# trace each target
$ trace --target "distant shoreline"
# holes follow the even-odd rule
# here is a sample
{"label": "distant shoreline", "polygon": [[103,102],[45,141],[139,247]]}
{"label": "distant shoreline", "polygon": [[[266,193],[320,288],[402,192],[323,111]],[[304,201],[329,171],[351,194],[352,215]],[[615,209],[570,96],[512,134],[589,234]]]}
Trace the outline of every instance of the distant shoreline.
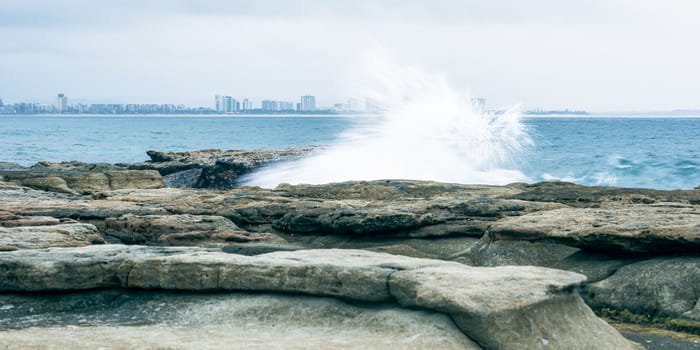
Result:
{"label": "distant shoreline", "polygon": [[[243,118],[349,118],[376,118],[381,116],[374,114],[0,114],[0,118],[7,117],[16,117],[25,118],[40,117],[63,118],[87,117],[94,118],[193,118],[228,118],[232,119]],[[645,113],[635,114],[631,113],[627,114],[592,113],[584,115],[562,114],[551,114],[543,115],[522,113],[522,117],[526,119],[636,119],[700,119],[700,114],[694,115],[669,115],[661,113],[657,114],[651,114]]]}
{"label": "distant shoreline", "polygon": [[258,118],[263,117],[290,118],[330,118],[334,117],[343,118],[368,118],[377,117],[377,115],[371,114],[0,114],[0,118],[5,117],[54,117],[58,118],[65,117],[100,117],[111,118],[150,117],[159,118],[172,117],[195,118]]}

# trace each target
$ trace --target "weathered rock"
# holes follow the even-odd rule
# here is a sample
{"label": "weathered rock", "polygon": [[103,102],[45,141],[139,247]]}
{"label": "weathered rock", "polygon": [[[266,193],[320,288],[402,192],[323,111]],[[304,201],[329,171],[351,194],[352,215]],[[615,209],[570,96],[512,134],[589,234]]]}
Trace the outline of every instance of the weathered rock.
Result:
{"label": "weathered rock", "polygon": [[188,187],[195,188],[202,174],[203,170],[200,168],[195,168],[172,173],[164,176],[163,177],[163,181],[167,187],[172,187],[179,188],[184,187]]}
{"label": "weathered rock", "polygon": [[551,266],[556,264],[578,251],[578,249],[564,245],[550,242],[508,241],[492,241],[488,237],[484,237],[469,249],[461,254],[453,256],[452,260],[471,265],[482,266],[529,265],[540,266]]}
{"label": "weathered rock", "polygon": [[0,171],[7,181],[14,181],[24,186],[50,191],[73,194],[79,193],[84,194],[129,188],[159,188],[164,187],[162,179],[158,172],[151,170],[102,170],[76,171],[67,166],[69,170],[50,168],[38,168],[41,169]]}
{"label": "weathered rock", "polygon": [[455,236],[451,237],[427,238],[368,236],[316,235],[298,235],[280,234],[287,241],[304,247],[320,249],[336,248],[347,249],[363,249],[391,254],[422,258],[452,260],[461,253],[469,250],[479,240],[472,237]]}
{"label": "weathered rock", "polygon": [[619,268],[643,260],[635,256],[613,255],[584,251],[578,251],[562,259],[546,266],[558,269],[570,271],[582,274],[587,276],[587,283],[593,283],[604,279],[614,274]]}
{"label": "weathered rock", "polygon": [[[634,314],[640,315],[651,321],[657,318],[682,318],[700,321],[700,288],[700,257],[664,257],[654,258],[622,266],[611,276],[600,281],[586,285],[583,295],[588,303],[595,309],[610,308],[620,310],[626,310]],[[696,322],[696,332],[700,331],[700,322]]]}
{"label": "weathered rock", "polygon": [[128,165],[129,169],[144,169],[157,170],[161,175],[166,176],[166,183],[178,187],[187,187],[217,189],[229,189],[237,187],[239,178],[255,169],[267,164],[283,160],[298,158],[309,154],[315,147],[294,148],[279,150],[263,150],[255,151],[233,150],[224,151],[220,150],[207,150],[184,152],[169,152],[147,151],[151,161]]}
{"label": "weathered rock", "polygon": [[4,227],[0,227],[0,245],[4,246],[3,250],[26,249],[39,249],[53,247],[76,247],[94,244],[101,244],[105,243],[102,237],[94,225],[86,224],[63,224],[59,225],[30,227],[32,226],[14,227],[8,228]]}
{"label": "weathered rock", "polygon": [[30,168],[35,170],[54,171],[86,172],[100,172],[123,169],[121,167],[106,163],[88,163],[77,161],[65,161],[60,163],[44,161],[39,161]]}
{"label": "weathered rock", "polygon": [[424,310],[408,310],[392,305],[354,305],[330,298],[285,295],[217,294],[193,294],[158,292],[108,290],[82,293],[25,296],[21,295],[0,295],[0,347],[62,349],[128,348],[133,349],[194,349],[253,348],[302,349],[317,348],[370,349],[428,348],[449,349],[482,349],[467,338],[446,315]]}
{"label": "weathered rock", "polygon": [[400,199],[392,201],[375,201],[355,199],[341,200],[317,200],[302,198],[295,200],[283,196],[282,198],[244,202],[236,205],[229,200],[218,214],[229,217],[239,224],[270,224],[277,230],[290,233],[343,234],[364,235],[380,233],[413,237],[447,236],[452,235],[481,236],[490,223],[504,216],[521,215],[529,212],[562,208],[562,204],[546,203],[533,203],[515,200],[476,197],[460,199],[446,198],[438,198],[427,200]]}
{"label": "weathered rock", "polygon": [[148,242],[163,243],[174,245],[191,245],[206,242],[249,242],[270,238],[270,235],[250,233],[242,230],[232,222],[224,217],[216,216],[190,215],[186,214],[178,215],[138,215],[129,214],[114,218],[106,218],[105,223],[106,233],[117,237],[124,243],[144,243]]}
{"label": "weathered rock", "polygon": [[598,348],[633,349],[632,345],[624,339],[610,326],[596,317],[577,295],[573,289],[583,280],[583,276],[557,270],[529,267],[465,268],[456,265],[424,267],[392,274],[389,281],[391,292],[400,304],[437,310],[450,314],[459,327],[483,347],[489,349],[551,349]]}
{"label": "weathered rock", "polygon": [[21,180],[21,185],[41,190],[52,191],[62,193],[74,194],[78,194],[77,192],[68,187],[67,183],[63,178],[56,176],[48,176],[44,177],[32,177]]}
{"label": "weathered rock", "polygon": [[18,164],[8,162],[0,161],[0,170],[19,170],[24,169],[24,167]]}
{"label": "weathered rock", "polygon": [[16,216],[38,216],[53,217],[59,219],[67,218],[84,220],[97,219],[104,219],[108,217],[116,217],[126,214],[151,215],[156,214],[168,214],[167,210],[158,205],[146,204],[128,200],[94,200],[84,197],[77,197],[60,193],[33,190],[19,187],[21,188],[0,191],[0,209]]}
{"label": "weathered rock", "polygon": [[577,209],[569,208],[538,212],[516,217],[507,218],[494,223],[488,231],[493,240],[547,240],[559,242],[589,250],[608,251],[619,251],[640,253],[696,252],[700,247],[700,207],[692,205],[670,204],[657,204],[657,205],[614,207],[599,209]]}
{"label": "weathered rock", "polygon": [[0,212],[0,226],[9,227],[32,226],[36,226],[57,225],[61,223],[61,220],[53,217],[45,216],[20,216],[14,215],[6,217],[3,217],[2,212]]}
{"label": "weathered rock", "polygon": [[119,170],[117,171],[113,171],[105,172],[105,174],[109,180],[109,189],[114,190],[132,188],[142,189],[157,188],[161,188],[165,186],[160,175],[157,171],[147,170],[140,171],[134,170]]}
{"label": "weathered rock", "polygon": [[521,199],[528,201],[551,202],[557,202],[576,207],[591,207],[612,206],[636,204],[648,204],[662,202],[675,202],[689,204],[700,204],[700,192],[691,190],[664,190],[623,188],[596,186],[586,186],[560,181],[550,181],[532,184],[513,184],[509,187],[516,187],[521,191],[507,198]]}
{"label": "weathered rock", "polygon": [[418,199],[425,199],[455,197],[461,198],[482,197],[490,198],[495,197],[514,196],[522,191],[518,189],[504,186],[452,184],[427,181],[397,180],[376,180],[374,181],[351,181],[339,183],[315,185],[309,185],[301,184],[297,185],[281,184],[275,190],[289,196],[337,200],[342,199],[389,200],[393,200],[409,198]]}
{"label": "weathered rock", "polygon": [[296,293],[337,297],[370,302],[385,302],[396,300],[403,305],[448,313],[466,335],[487,348],[529,349],[546,348],[635,348],[611,327],[595,316],[576,294],[576,288],[586,277],[563,271],[532,267],[477,268],[435,260],[410,258],[355,250],[306,250],[270,253],[251,257],[193,248],[166,249],[162,248],[92,246],[78,249],[57,249],[9,252],[0,255],[0,291],[24,291],[103,288],[121,286],[131,288],[189,290],[236,290]]}

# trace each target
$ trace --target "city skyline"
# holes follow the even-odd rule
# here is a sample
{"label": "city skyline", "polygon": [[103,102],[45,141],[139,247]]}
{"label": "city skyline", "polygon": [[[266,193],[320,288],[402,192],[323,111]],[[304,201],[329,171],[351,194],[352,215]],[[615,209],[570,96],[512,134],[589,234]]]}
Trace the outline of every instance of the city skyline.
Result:
{"label": "city skyline", "polygon": [[[381,114],[386,108],[383,102],[370,98],[366,98],[362,101],[356,98],[350,98],[344,103],[335,103],[331,106],[316,106],[316,96],[307,94],[299,97],[299,102],[264,99],[256,106],[253,101],[247,98],[240,100],[232,96],[214,94],[214,106],[191,106],[183,104],[158,104],[152,103],[142,104],[124,103],[120,104],[108,103],[100,103],[86,104],[81,102],[75,103],[70,103],[67,95],[63,93],[57,93],[54,104],[47,104],[28,102],[4,103],[0,97],[0,115],[62,114],[116,114],[121,115],[158,114],[204,115],[211,114],[356,114]],[[589,115],[590,113],[584,110],[568,109],[550,109],[536,108],[522,111],[525,115]],[[486,103],[486,99],[472,97],[471,102],[475,110],[490,113],[501,113],[506,110],[489,108]],[[684,113],[697,114],[697,110],[683,110]]]}
{"label": "city skyline", "polygon": [[0,96],[9,101],[27,100],[36,96],[52,96],[56,91],[106,103],[169,103],[174,100],[191,105],[205,105],[217,90],[258,100],[268,95],[285,102],[297,99],[289,91],[322,91],[318,105],[329,105],[348,96],[362,96],[370,80],[381,72],[362,66],[363,57],[371,53],[387,51],[395,64],[413,66],[445,77],[458,89],[486,97],[496,106],[522,105],[524,109],[546,106],[600,111],[617,110],[664,110],[700,107],[694,92],[700,73],[695,64],[700,58],[700,48],[695,43],[700,24],[693,15],[700,12],[700,2],[672,0],[666,2],[618,0],[565,3],[553,0],[515,1],[472,1],[438,0],[427,6],[419,1],[400,2],[362,0],[344,3],[305,0],[255,2],[238,0],[193,2],[182,0],[124,1],[90,1],[6,0],[0,8],[0,34],[4,39],[0,54]]}
{"label": "city skyline", "polygon": [[152,103],[85,103],[80,99],[72,104],[65,93],[57,93],[53,103],[23,102],[14,102],[4,103],[0,96],[0,114],[140,114],[155,114],[159,113],[168,114],[229,114],[250,113],[254,114],[267,113],[281,113],[285,114],[296,113],[353,113],[366,112],[373,113],[377,112],[377,107],[372,99],[367,99],[362,106],[357,98],[350,98],[344,103],[334,103],[330,106],[316,106],[316,96],[307,94],[299,97],[298,102],[277,100],[268,98],[262,99],[257,105],[253,99],[245,98],[241,99],[236,97],[218,94],[214,95],[213,106],[194,106],[181,103],[168,103],[164,104]]}

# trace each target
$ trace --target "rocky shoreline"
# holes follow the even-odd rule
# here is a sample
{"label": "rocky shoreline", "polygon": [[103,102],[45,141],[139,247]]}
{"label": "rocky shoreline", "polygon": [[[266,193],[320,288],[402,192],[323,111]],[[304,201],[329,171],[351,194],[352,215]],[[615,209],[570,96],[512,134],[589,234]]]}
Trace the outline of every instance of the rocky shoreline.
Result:
{"label": "rocky shoreline", "polygon": [[[123,348],[159,347],[147,327],[155,327],[192,348],[193,329],[215,335],[199,345],[214,348],[244,334],[224,336],[223,326],[245,330],[244,323],[276,333],[269,325],[285,321],[292,330],[310,330],[341,348],[368,347],[384,339],[379,347],[391,348],[436,346],[440,348],[515,349],[637,348],[599,317],[700,336],[700,189],[670,191],[583,186],[562,182],[492,186],[390,180],[313,185],[281,185],[274,189],[239,187],[239,179],[262,165],[309,155],[313,148],[272,151],[200,151],[173,153],[149,151],[150,161],[132,164],[40,163],[28,168],[0,162],[0,316],[0,338],[30,347],[46,346],[32,332],[50,332],[58,347],[72,347],[70,337],[87,330],[100,334],[125,327],[137,334],[140,344],[113,337]],[[104,312],[129,314],[119,301],[146,310],[170,297],[177,306],[158,316],[107,317]],[[291,330],[278,338],[289,348],[301,347],[307,339],[296,339]],[[213,303],[240,316],[235,322],[204,306]],[[275,313],[254,312],[244,307],[249,302]],[[264,347],[269,337],[251,341],[247,347]],[[416,342],[404,343],[408,329]],[[346,319],[328,316],[347,313]]]}

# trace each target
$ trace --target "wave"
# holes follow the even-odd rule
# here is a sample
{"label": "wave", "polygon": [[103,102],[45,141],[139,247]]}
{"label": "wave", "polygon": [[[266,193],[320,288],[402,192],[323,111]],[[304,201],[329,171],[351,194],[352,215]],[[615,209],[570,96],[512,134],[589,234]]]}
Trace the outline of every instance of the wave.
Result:
{"label": "wave", "polygon": [[246,185],[273,187],[281,183],[307,183],[312,184],[358,180],[391,179],[409,179],[464,183],[501,184],[527,180],[526,176],[516,168],[517,155],[532,142],[516,108],[497,113],[486,111],[473,103],[471,96],[452,87],[444,77],[429,74],[413,68],[398,66],[381,60],[372,67],[380,87],[372,89],[371,100],[382,102],[379,117],[367,119],[348,130],[333,144],[304,159],[273,165],[252,173],[243,180]]}

